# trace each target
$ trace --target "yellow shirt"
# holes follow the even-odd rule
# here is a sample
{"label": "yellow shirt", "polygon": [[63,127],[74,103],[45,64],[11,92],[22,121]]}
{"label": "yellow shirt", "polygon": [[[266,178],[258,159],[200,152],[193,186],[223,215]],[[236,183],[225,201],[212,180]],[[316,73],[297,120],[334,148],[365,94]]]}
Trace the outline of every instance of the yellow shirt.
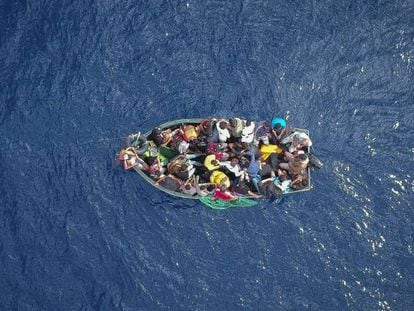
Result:
{"label": "yellow shirt", "polygon": [[214,154],[207,155],[204,161],[204,165],[208,170],[212,171],[217,169],[221,166],[219,165],[213,165],[212,162],[214,160],[216,160],[216,158]]}
{"label": "yellow shirt", "polygon": [[260,149],[263,161],[266,161],[272,152],[273,153],[282,154],[283,152],[283,150],[279,147],[276,145],[268,144],[270,145],[262,145]]}
{"label": "yellow shirt", "polygon": [[223,172],[216,170],[217,171],[213,171],[211,176],[210,177],[210,182],[215,184],[218,186],[219,186],[224,183],[224,184],[226,187],[230,187],[230,181],[228,177]]}

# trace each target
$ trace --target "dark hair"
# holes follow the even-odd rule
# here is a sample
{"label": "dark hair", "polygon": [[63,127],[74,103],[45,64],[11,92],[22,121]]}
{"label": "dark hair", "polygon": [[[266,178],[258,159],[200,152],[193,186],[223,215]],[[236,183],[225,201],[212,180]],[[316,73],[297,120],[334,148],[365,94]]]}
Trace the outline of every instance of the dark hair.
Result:
{"label": "dark hair", "polygon": [[264,121],[263,126],[265,127],[269,127],[270,125],[268,121]]}
{"label": "dark hair", "polygon": [[238,158],[237,157],[233,157],[231,160],[231,162],[236,162],[238,164],[240,162]]}
{"label": "dark hair", "polygon": [[251,120],[247,120],[246,123],[246,125],[247,127],[251,125],[252,121],[251,123]]}
{"label": "dark hair", "polygon": [[282,129],[282,125],[280,123],[276,123],[273,128],[274,129],[277,131],[280,131]]}
{"label": "dark hair", "polygon": [[235,125],[236,127],[236,121],[233,119],[229,119],[229,124],[234,127]]}
{"label": "dark hair", "polygon": [[219,124],[219,127],[222,129],[226,129],[227,127],[227,122],[223,121],[222,120]]}
{"label": "dark hair", "polygon": [[298,157],[301,161],[304,161],[308,158],[306,154],[299,154]]}
{"label": "dark hair", "polygon": [[278,177],[279,181],[281,181],[282,182],[287,180],[288,179],[286,175],[284,174],[283,174]]}
{"label": "dark hair", "polygon": [[207,190],[209,191],[213,191],[215,188],[215,186],[210,184],[210,185],[207,186]]}
{"label": "dark hair", "polygon": [[188,183],[185,187],[186,190],[187,188],[187,190],[191,189],[191,185],[189,184]]}
{"label": "dark hair", "polygon": [[205,190],[206,188],[206,186],[205,185],[201,185],[199,188],[201,189],[199,190]]}
{"label": "dark hair", "polygon": [[220,163],[218,161],[214,159],[214,160],[211,161],[211,164],[213,165],[217,165]]}

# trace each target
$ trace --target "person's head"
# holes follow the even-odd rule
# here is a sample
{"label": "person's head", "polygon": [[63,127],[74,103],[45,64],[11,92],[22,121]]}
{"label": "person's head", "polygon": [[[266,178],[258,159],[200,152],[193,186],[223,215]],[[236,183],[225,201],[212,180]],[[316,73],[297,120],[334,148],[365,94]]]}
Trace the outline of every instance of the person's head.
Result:
{"label": "person's head", "polygon": [[281,124],[280,123],[276,123],[273,128],[276,132],[281,132],[283,128]]}
{"label": "person's head", "polygon": [[309,139],[305,138],[304,138],[301,143],[302,146],[309,146]]}
{"label": "person's head", "polygon": [[300,154],[298,154],[297,157],[299,160],[303,162],[307,160],[308,158],[306,154],[302,153]]}
{"label": "person's head", "polygon": [[213,184],[209,184],[211,185],[208,185],[206,189],[207,189],[207,191],[211,192],[212,191],[216,188],[215,187]]}
{"label": "person's head", "polygon": [[157,127],[155,127],[152,132],[154,134],[161,134],[162,131],[161,128]]}
{"label": "person's head", "polygon": [[250,145],[248,143],[244,142],[242,142],[241,145],[242,145],[242,149],[245,150],[250,150]]}
{"label": "person's head", "polygon": [[288,179],[286,175],[284,174],[283,174],[278,177],[279,181],[283,182],[287,180]]}
{"label": "person's head", "polygon": [[236,120],[234,119],[229,119],[229,123],[231,127],[235,127],[236,125]]}
{"label": "person's head", "polygon": [[211,161],[211,164],[215,166],[219,165],[219,161],[218,161],[215,159]]}
{"label": "person's head", "polygon": [[233,158],[232,160],[231,158],[231,166],[233,166],[233,167],[239,164],[239,160],[237,158]]}
{"label": "person's head", "polygon": [[269,128],[270,127],[270,123],[268,121],[264,121],[263,125],[265,128]]}
{"label": "person's head", "polygon": [[242,157],[241,159],[241,163],[242,167],[248,167],[250,162],[249,159],[245,158],[247,157]]}
{"label": "person's head", "polygon": [[227,128],[228,124],[227,122],[223,121],[222,120],[219,124],[220,129],[224,130],[225,129]]}
{"label": "person's head", "polygon": [[201,188],[199,189],[203,191],[206,190],[206,186],[204,185],[202,185],[198,188]]}
{"label": "person's head", "polygon": [[208,137],[212,136],[213,132],[213,124],[211,120],[207,120],[204,124],[203,127],[203,131]]}

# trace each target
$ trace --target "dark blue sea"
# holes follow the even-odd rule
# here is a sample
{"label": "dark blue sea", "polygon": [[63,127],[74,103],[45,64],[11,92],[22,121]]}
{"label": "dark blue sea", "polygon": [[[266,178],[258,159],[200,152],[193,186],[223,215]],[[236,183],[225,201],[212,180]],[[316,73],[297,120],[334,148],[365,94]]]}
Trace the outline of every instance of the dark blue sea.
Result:
{"label": "dark blue sea", "polygon": [[[414,310],[414,4],[413,0],[251,1],[154,1],[1,0],[0,13],[0,310],[369,310]],[[324,160],[324,169],[312,172],[313,191],[288,196],[274,202],[263,201],[255,207],[215,211],[194,200],[175,198],[153,188],[137,174],[114,167],[113,161],[126,135],[176,119],[207,116],[240,117],[263,121],[279,115],[295,126],[309,129],[317,156]]]}

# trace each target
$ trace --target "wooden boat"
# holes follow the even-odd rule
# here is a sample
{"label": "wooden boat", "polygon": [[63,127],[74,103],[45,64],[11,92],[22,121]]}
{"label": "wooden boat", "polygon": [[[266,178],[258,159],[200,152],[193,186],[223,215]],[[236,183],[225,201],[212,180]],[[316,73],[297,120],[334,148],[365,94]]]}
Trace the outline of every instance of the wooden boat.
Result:
{"label": "wooden boat", "polygon": [[[151,184],[156,188],[169,194],[177,197],[189,199],[201,199],[200,195],[191,195],[183,193],[179,191],[173,191],[166,188],[156,183],[156,178],[151,176],[148,172],[143,170],[141,166],[136,165],[132,167],[142,178]],[[169,129],[173,131],[177,129],[182,128],[188,125],[198,126],[204,119],[196,118],[191,119],[181,119],[165,123],[157,127],[163,131]],[[309,166],[307,169],[307,177],[308,179],[307,186],[297,190],[293,189],[288,189],[282,194],[288,194],[297,193],[301,192],[308,191],[312,188],[311,177],[311,170]],[[307,134],[309,137],[309,131],[306,129],[297,128],[293,128],[292,131],[295,132],[299,132]],[[142,140],[149,140],[152,131],[151,130],[139,135],[141,135],[144,139]],[[243,198],[250,198],[257,199],[259,194],[254,196],[248,195],[244,195]],[[308,148],[307,155],[310,156],[312,152],[312,148]]]}

